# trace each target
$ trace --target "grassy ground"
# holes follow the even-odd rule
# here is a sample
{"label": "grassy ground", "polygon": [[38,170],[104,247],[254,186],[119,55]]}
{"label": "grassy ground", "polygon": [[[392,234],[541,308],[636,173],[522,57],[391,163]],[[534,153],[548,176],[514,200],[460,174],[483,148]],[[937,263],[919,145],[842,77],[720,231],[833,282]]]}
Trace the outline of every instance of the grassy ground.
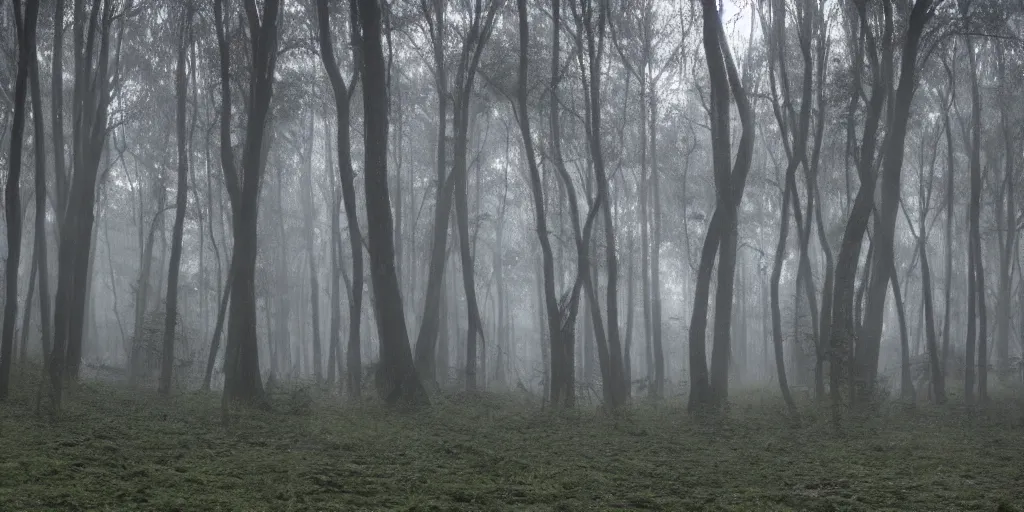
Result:
{"label": "grassy ground", "polygon": [[82,384],[69,399],[62,417],[56,422],[33,415],[33,393],[25,390],[0,407],[0,510],[614,510],[1024,510],[1024,431],[1018,402],[1001,403],[1001,412],[970,420],[959,408],[895,410],[836,435],[812,410],[797,427],[785,420],[779,403],[772,396],[741,396],[726,419],[696,421],[685,414],[680,404],[638,405],[615,420],[589,409],[555,416],[520,398],[501,396],[437,399],[432,409],[416,412],[391,412],[371,404],[336,406],[319,400],[307,405],[293,399],[279,399],[274,412],[237,412],[227,430],[221,424],[218,397],[195,393],[166,400],[147,392],[133,394],[110,385]]}

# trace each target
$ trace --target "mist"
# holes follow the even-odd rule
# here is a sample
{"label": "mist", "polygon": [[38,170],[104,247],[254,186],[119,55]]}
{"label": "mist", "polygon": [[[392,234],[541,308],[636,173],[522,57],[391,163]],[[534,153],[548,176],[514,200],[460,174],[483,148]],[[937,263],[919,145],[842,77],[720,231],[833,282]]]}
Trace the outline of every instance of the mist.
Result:
{"label": "mist", "polygon": [[[12,0],[0,8],[0,159],[4,191],[0,411],[0,447],[18,466],[0,468],[0,503],[16,508],[325,509],[591,509],[814,508],[843,502],[854,509],[1015,508],[1024,503],[1017,466],[1024,455],[1024,289],[1021,279],[1024,48],[1021,7],[1002,1],[662,0],[212,0]],[[116,458],[144,465],[155,439],[196,438],[240,466],[255,456],[262,478],[281,470],[297,480],[265,484],[241,475],[233,494],[190,484],[194,472],[231,473],[189,445],[155,450],[185,463],[163,482],[89,458],[111,428],[126,439]],[[893,457],[928,458],[975,478],[976,490],[951,477],[942,496],[918,473],[893,471]],[[130,483],[126,492],[74,490],[67,460]],[[60,449],[61,466],[30,459],[49,442],[75,438]],[[30,474],[49,474],[50,491],[29,490]],[[297,445],[316,453],[311,463],[286,458]],[[673,478],[695,472],[705,476],[676,489]],[[467,480],[461,472],[480,464],[497,465]],[[562,477],[562,495],[543,487]]]}

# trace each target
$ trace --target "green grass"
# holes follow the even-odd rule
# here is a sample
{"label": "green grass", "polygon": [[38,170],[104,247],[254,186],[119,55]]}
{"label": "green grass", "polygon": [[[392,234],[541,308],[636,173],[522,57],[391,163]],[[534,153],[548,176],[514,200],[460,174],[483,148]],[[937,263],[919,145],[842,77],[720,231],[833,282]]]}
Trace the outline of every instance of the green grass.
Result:
{"label": "green grass", "polygon": [[958,408],[889,409],[881,416],[834,434],[826,419],[809,410],[799,427],[784,419],[782,406],[773,396],[739,396],[727,418],[695,421],[677,403],[639,404],[614,420],[590,409],[553,415],[522,397],[498,396],[436,398],[430,410],[396,413],[370,403],[338,406],[323,398],[296,412],[290,400],[278,400],[274,412],[236,411],[228,429],[221,424],[218,396],[194,393],[163,400],[150,392],[130,393],[114,386],[86,383],[70,395],[59,422],[34,415],[34,391],[22,389],[11,401],[0,405],[0,510],[505,510],[1020,510],[1024,503],[1024,438],[1019,401],[1000,402],[998,412],[970,419]]}

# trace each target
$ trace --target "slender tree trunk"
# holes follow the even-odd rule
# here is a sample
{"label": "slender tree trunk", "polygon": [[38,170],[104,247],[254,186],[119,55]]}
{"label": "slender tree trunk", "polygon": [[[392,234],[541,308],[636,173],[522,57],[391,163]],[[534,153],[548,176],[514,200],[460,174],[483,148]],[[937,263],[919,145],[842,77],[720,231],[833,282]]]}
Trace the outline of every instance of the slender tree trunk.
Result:
{"label": "slender tree trunk", "polygon": [[653,246],[651,250],[651,299],[652,305],[651,314],[653,359],[654,357],[655,385],[657,392],[657,396],[665,396],[665,367],[663,343],[661,289],[661,277],[660,254],[662,241],[661,222],[661,199],[657,153],[657,126],[658,114],[656,94],[652,83],[650,94],[650,125],[651,183],[652,187],[650,192],[653,197]]}
{"label": "slender tree trunk", "polygon": [[881,174],[881,203],[876,220],[876,229],[873,243],[877,245],[874,258],[863,329],[855,347],[855,379],[858,390],[858,399],[866,402],[871,401],[876,384],[881,343],[882,318],[887,294],[886,290],[894,260],[893,248],[896,218],[900,200],[901,177],[910,110],[917,84],[917,60],[919,45],[925,26],[930,18],[933,0],[916,0],[909,17],[901,60],[900,79],[894,98],[892,117],[889,124],[883,155]]}
{"label": "slender tree trunk", "polygon": [[304,221],[305,243],[309,267],[310,295],[312,334],[313,365],[315,378],[318,384],[323,383],[323,368],[320,323],[320,308],[319,303],[320,295],[319,276],[314,247],[314,233],[313,220],[316,215],[315,210],[315,202],[312,190],[312,169],[313,141],[315,136],[314,123],[314,118],[311,114],[308,143],[305,152],[305,171],[300,179],[304,198],[303,217]]}
{"label": "slender tree trunk", "polygon": [[[21,340],[18,348],[18,360],[23,366],[27,361],[27,354],[28,334],[31,329],[32,305],[35,291],[38,269],[39,258],[33,254],[29,279],[29,286],[25,301],[25,309],[22,318]],[[38,245],[33,249],[38,251]]]}
{"label": "slender tree trunk", "polygon": [[175,351],[175,329],[177,317],[178,285],[182,248],[182,241],[187,202],[187,182],[189,165],[187,152],[186,129],[187,116],[186,103],[188,78],[186,64],[187,50],[191,43],[191,29],[193,10],[190,5],[186,5],[181,30],[175,78],[177,101],[176,109],[178,176],[176,195],[175,216],[172,235],[170,260],[168,272],[165,322],[160,377],[158,391],[164,395],[169,395],[171,385]]}
{"label": "slender tree trunk", "polygon": [[[946,375],[948,371],[952,304],[953,260],[953,249],[952,238],[954,207],[954,176],[955,160],[951,125],[949,111],[945,109],[943,115],[943,121],[947,153],[946,180],[946,207],[945,254],[944,313],[942,332],[942,344],[940,356],[941,362],[941,374]],[[955,94],[955,84],[950,70],[950,91],[951,95]]]}
{"label": "slender tree trunk", "polygon": [[922,239],[918,243],[918,249],[921,261],[922,275],[922,295],[923,299],[926,329],[926,343],[929,359],[931,376],[930,380],[932,400],[939,405],[946,402],[944,372],[940,360],[941,356],[937,342],[932,295],[931,272],[928,260],[924,218],[922,217],[920,225]]}
{"label": "slender tree trunk", "polygon": [[223,332],[224,322],[229,303],[233,274],[232,269],[229,265],[228,275],[222,292],[209,353],[204,378],[202,389],[208,391],[210,388],[214,366],[219,349],[221,337]]}
{"label": "slender tree trunk", "polygon": [[[7,244],[8,252],[6,264],[6,292],[2,338],[0,342],[0,400],[7,400],[9,390],[18,300],[18,271],[20,264],[21,243],[23,231],[20,192],[20,183],[26,110],[28,109],[28,84],[30,61],[35,59],[35,38],[38,1],[27,1],[23,19],[21,1],[14,0],[15,22],[18,28],[18,63],[15,83],[14,114],[10,140],[9,169],[5,191]],[[34,142],[37,146],[42,144],[38,139]]]}
{"label": "slender tree trunk", "polygon": [[[349,336],[347,350],[347,377],[350,396],[359,397],[362,389],[361,375],[362,371],[361,364],[362,359],[360,338],[364,275],[361,230],[358,223],[353,169],[350,145],[350,103],[355,90],[356,75],[347,86],[342,78],[334,53],[329,20],[327,0],[317,0],[318,38],[321,58],[331,83],[334,96],[337,118],[336,147],[344,208],[349,230],[349,243],[352,256],[351,299],[349,303]],[[357,52],[354,56],[357,62],[354,76],[360,72],[358,61],[360,57]],[[353,27],[352,43],[357,41],[357,30]],[[353,2],[352,7],[357,10]]]}
{"label": "slender tree trunk", "polygon": [[889,273],[892,290],[899,324],[900,336],[901,378],[901,385],[900,392],[903,400],[913,402],[916,396],[911,370],[909,339],[907,328],[905,309],[895,266],[893,265]]}

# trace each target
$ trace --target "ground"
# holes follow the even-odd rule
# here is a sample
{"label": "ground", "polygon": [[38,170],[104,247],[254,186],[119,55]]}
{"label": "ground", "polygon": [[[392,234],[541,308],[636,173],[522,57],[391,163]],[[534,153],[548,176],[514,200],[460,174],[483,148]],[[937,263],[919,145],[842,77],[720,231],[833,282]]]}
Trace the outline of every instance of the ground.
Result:
{"label": "ground", "polygon": [[186,392],[167,400],[147,391],[132,392],[108,384],[84,383],[72,394],[57,422],[34,413],[35,390],[24,390],[0,406],[0,510],[596,510],[1024,510],[1024,433],[1019,402],[1008,399],[992,412],[969,419],[963,408],[889,407],[879,417],[837,433],[808,403],[799,426],[786,419],[780,402],[768,393],[740,395],[726,418],[697,420],[684,413],[681,400],[636,405],[615,419],[593,408],[553,415],[526,397],[501,395],[435,397],[431,409],[393,412],[372,403],[338,406],[328,398],[311,398],[304,392],[276,396],[273,411],[236,410],[227,429],[222,422],[218,395]]}

